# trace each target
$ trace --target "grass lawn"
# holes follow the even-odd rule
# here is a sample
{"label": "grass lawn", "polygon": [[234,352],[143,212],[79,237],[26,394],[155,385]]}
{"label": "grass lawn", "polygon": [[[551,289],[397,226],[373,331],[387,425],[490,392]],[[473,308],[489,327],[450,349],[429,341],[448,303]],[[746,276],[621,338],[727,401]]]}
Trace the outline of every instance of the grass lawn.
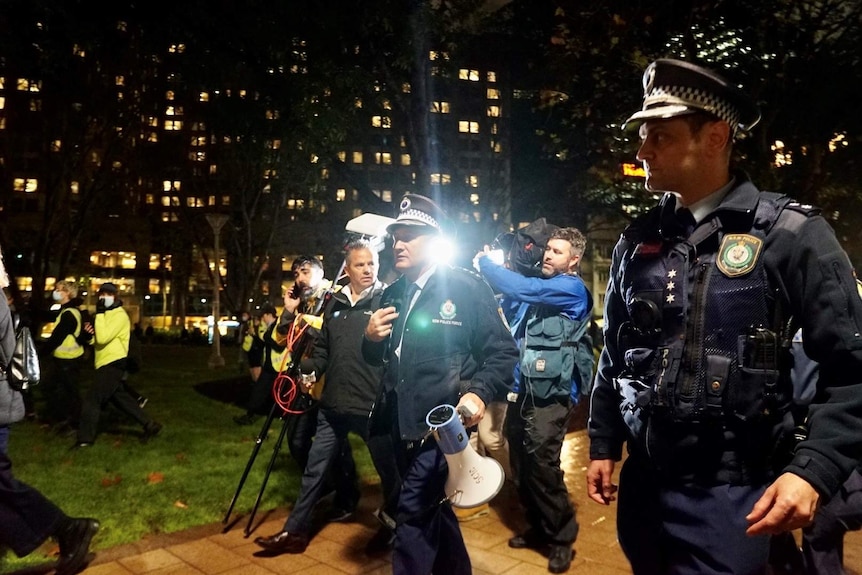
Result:
{"label": "grass lawn", "polygon": [[[136,541],[148,534],[173,532],[222,521],[249,459],[264,419],[251,426],[238,427],[231,418],[243,412],[237,402],[243,401],[249,380],[238,365],[236,348],[221,349],[227,365],[217,370],[207,367],[210,347],[143,346],[144,365],[142,371],[132,376],[129,383],[150,399],[145,410],[165,426],[161,434],[146,444],[139,443],[141,427],[110,407],[103,411],[98,438],[94,446],[73,452],[74,436],[60,435],[35,421],[22,421],[12,426],[9,451],[16,477],[40,490],[70,516],[95,516],[102,526],[91,547],[96,550]],[[293,502],[298,492],[300,473],[283,444],[257,514]],[[250,512],[256,499],[282,423],[276,419],[249,475],[231,518]],[[18,559],[7,550],[0,564],[0,573],[46,561],[46,556],[58,551],[51,541],[26,558]],[[378,481],[363,442],[351,436],[359,475],[364,481]],[[92,379],[92,369],[84,371],[81,384],[85,391]],[[38,403],[41,389],[35,390]]]}

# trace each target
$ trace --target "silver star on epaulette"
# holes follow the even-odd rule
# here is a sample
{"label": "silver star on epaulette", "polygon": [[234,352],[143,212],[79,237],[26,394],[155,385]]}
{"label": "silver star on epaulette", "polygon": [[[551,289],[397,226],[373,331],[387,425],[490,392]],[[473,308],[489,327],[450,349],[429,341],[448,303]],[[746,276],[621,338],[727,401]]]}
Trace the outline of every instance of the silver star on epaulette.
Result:
{"label": "silver star on epaulette", "polygon": [[668,294],[666,299],[667,303],[673,303],[675,299],[675,295],[673,294]]}
{"label": "silver star on epaulette", "polygon": [[674,269],[668,271],[668,277],[671,278],[675,278],[677,274],[677,271]]}

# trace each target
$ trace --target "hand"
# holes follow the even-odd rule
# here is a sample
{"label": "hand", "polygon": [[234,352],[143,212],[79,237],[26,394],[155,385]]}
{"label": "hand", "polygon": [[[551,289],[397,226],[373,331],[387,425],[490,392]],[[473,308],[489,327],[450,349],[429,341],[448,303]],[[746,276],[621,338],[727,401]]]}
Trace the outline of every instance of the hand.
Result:
{"label": "hand", "polygon": [[468,392],[461,397],[456,407],[456,412],[461,405],[473,403],[469,408],[478,408],[473,416],[463,422],[466,429],[478,424],[484,416],[486,408],[485,403],[474,393]]}
{"label": "hand", "polygon": [[298,291],[293,289],[285,293],[283,300],[284,306],[284,310],[294,315],[301,302],[299,296],[294,292]]}
{"label": "hand", "polygon": [[607,505],[616,499],[617,485],[612,483],[612,479],[615,463],[613,459],[603,459],[601,460],[591,460],[586,474],[588,495],[592,500],[600,504]]}
{"label": "hand", "polygon": [[792,473],[784,473],[768,487],[746,518],[749,524],[746,534],[750,536],[766,534],[776,534],[810,525],[814,518],[819,500],[819,494],[806,480]]}
{"label": "hand", "polygon": [[399,315],[394,305],[388,307],[379,309],[372,314],[366,327],[365,332],[365,338],[373,342],[379,342],[390,336],[392,332],[392,324]]}
{"label": "hand", "polygon": [[475,271],[480,271],[479,263],[479,259],[484,256],[488,255],[490,251],[490,245],[485,245],[483,250],[478,252],[473,259],[473,267],[477,270]]}
{"label": "hand", "polygon": [[94,334],[94,329],[93,324],[89,322],[85,322],[83,326],[83,328],[86,332],[90,334]]}

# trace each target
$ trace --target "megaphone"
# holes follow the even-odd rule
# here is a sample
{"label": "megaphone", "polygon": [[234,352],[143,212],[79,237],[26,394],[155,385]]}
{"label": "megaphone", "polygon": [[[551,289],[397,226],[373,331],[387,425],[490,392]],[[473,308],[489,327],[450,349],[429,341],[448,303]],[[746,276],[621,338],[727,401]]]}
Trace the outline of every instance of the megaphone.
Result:
{"label": "megaphone", "polygon": [[459,415],[453,405],[443,404],[432,409],[426,416],[426,422],[434,433],[436,440],[448,463],[449,471],[445,487],[445,494],[453,506],[461,508],[472,508],[486,503],[499,493],[505,480],[505,475],[501,464],[492,458],[479,455],[470,445],[468,435]]}

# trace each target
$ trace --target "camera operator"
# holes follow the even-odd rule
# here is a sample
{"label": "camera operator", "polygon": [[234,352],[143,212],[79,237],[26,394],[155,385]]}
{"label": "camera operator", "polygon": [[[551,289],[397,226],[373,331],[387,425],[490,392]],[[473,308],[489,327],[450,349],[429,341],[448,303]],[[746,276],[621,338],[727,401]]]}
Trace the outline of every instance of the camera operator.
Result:
{"label": "camera operator", "polygon": [[515,368],[515,384],[506,416],[506,433],[509,440],[512,472],[529,525],[528,531],[509,539],[509,547],[539,549],[550,546],[548,570],[553,573],[567,572],[573,557],[572,546],[577,536],[578,527],[560,467],[562,445],[579,393],[579,386],[590,382],[580,382],[575,360],[576,346],[575,334],[590,320],[592,297],[576,271],[586,245],[585,237],[576,228],[559,228],[549,236],[542,260],[541,277],[527,277],[492,262],[489,247],[475,256],[474,264],[494,290],[503,294],[502,306],[510,323],[512,333],[521,350],[520,361]]}

